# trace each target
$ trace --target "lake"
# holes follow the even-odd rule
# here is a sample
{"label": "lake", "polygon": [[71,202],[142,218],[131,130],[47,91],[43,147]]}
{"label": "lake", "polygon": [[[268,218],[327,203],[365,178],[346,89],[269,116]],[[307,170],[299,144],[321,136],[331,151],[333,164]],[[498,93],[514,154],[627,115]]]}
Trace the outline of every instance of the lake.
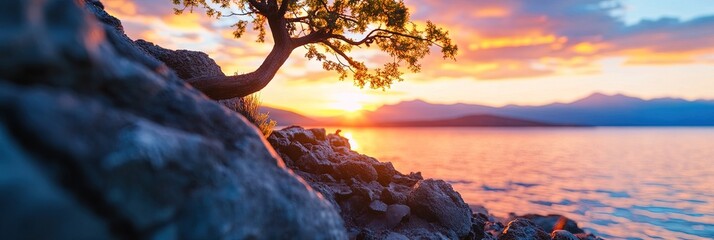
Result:
{"label": "lake", "polygon": [[[342,135],[350,139],[354,150],[391,163],[401,172],[421,171],[425,178],[443,179],[451,183],[468,204],[484,205],[494,215],[504,217],[511,213],[562,214],[577,221],[580,227],[603,237],[614,239],[714,239],[714,128],[342,128]],[[334,132],[335,128],[328,128],[328,132]]]}

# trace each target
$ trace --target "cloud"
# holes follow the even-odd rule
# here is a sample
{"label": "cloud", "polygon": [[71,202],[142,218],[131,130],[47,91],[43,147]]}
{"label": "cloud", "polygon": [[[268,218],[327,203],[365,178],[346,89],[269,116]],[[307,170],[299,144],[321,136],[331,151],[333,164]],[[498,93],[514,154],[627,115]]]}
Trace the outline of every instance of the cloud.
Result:
{"label": "cloud", "polygon": [[[599,62],[606,58],[624,58],[627,65],[680,64],[703,62],[711,64],[714,53],[714,16],[705,16],[684,21],[676,18],[666,18],[642,21],[635,24],[626,24],[621,15],[627,11],[620,0],[550,0],[544,1],[522,0],[407,0],[407,5],[413,10],[412,17],[416,22],[423,22],[428,19],[448,29],[461,50],[456,62],[441,59],[437,49],[433,49],[434,54],[424,59],[422,73],[417,78],[425,80],[447,77],[485,80],[496,79],[530,78],[550,75],[599,73]],[[198,50],[206,52],[219,63],[227,74],[251,71],[259,65],[272,47],[269,38],[267,43],[255,43],[255,33],[248,32],[241,40],[233,39],[230,26],[235,19],[214,20],[204,15],[201,9],[195,9],[194,13],[174,16],[170,0],[103,0],[108,10],[122,20],[129,35],[134,38],[143,38],[169,48]],[[311,63],[302,57],[305,52],[298,49],[277,76],[310,81],[333,81],[338,77],[333,73],[323,73],[319,64]],[[352,53],[357,59],[372,64],[381,62],[386,55],[378,53],[373,49],[357,49]]]}
{"label": "cloud", "polygon": [[[626,11],[621,1],[605,0],[557,0],[539,1],[517,0],[456,0],[447,2],[435,0],[411,0],[408,5],[415,10],[413,17],[420,20],[430,19],[450,29],[461,50],[458,60],[461,66],[488,65],[496,66],[474,73],[473,68],[447,69],[456,72],[450,75],[469,74],[480,79],[495,79],[529,77],[562,73],[565,67],[591,69],[600,59],[611,57],[625,57],[627,64],[679,64],[703,61],[703,56],[714,54],[714,16],[706,16],[684,21],[674,18],[664,18],[657,20],[646,20],[630,26],[618,15]],[[543,60],[548,58],[549,65],[542,65]],[[433,58],[428,60],[432,64],[440,59]],[[440,71],[432,69],[435,75]],[[571,64],[577,59],[578,65]]]}

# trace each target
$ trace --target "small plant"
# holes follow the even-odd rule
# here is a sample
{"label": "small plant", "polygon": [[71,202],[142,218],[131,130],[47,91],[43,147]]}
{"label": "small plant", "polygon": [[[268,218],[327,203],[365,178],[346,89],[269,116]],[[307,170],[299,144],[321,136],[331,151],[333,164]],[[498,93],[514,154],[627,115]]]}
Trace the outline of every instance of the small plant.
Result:
{"label": "small plant", "polygon": [[269,113],[262,113],[258,110],[261,104],[260,98],[258,94],[252,94],[245,97],[239,99],[231,100],[224,100],[220,102],[227,107],[242,115],[249,121],[255,125],[266,137],[270,135],[277,123],[274,121],[269,119]]}

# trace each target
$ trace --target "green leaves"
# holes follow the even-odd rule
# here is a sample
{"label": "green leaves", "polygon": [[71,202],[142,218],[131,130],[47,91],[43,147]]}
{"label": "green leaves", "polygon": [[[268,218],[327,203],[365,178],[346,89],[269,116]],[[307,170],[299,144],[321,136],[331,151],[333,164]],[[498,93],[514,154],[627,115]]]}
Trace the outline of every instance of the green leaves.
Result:
{"label": "green leaves", "polygon": [[[419,61],[429,54],[432,46],[439,47],[444,59],[454,59],[459,49],[449,37],[448,31],[429,21],[419,26],[411,21],[409,10],[402,0],[171,0],[179,7],[175,9],[177,14],[182,14],[186,8],[192,11],[194,7],[204,8],[209,16],[218,17],[236,17],[233,35],[238,39],[245,33],[248,21],[252,22],[252,29],[258,33],[257,42],[265,42],[266,26],[270,29],[272,34],[283,34],[289,36],[292,48],[303,47],[307,49],[306,58],[322,62],[324,70],[337,72],[341,81],[351,75],[356,86],[378,89],[387,89],[393,82],[402,81],[403,70],[418,72],[422,68]],[[349,54],[354,47],[365,48],[376,48],[388,55],[390,60],[385,62],[379,68],[369,69],[365,63],[354,59]]]}

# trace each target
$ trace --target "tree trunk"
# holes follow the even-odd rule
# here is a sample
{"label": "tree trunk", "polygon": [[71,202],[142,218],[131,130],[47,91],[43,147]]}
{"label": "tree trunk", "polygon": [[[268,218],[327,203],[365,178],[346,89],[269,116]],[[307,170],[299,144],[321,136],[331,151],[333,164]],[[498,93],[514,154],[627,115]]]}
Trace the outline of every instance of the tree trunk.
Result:
{"label": "tree trunk", "polygon": [[232,76],[208,77],[200,77],[187,80],[188,83],[205,94],[210,98],[216,100],[221,100],[247,96],[264,88],[271,81],[278,71],[289,57],[295,47],[293,45],[290,37],[285,27],[286,25],[285,19],[281,17],[267,18],[275,44],[269,54],[258,69],[250,73]]}

